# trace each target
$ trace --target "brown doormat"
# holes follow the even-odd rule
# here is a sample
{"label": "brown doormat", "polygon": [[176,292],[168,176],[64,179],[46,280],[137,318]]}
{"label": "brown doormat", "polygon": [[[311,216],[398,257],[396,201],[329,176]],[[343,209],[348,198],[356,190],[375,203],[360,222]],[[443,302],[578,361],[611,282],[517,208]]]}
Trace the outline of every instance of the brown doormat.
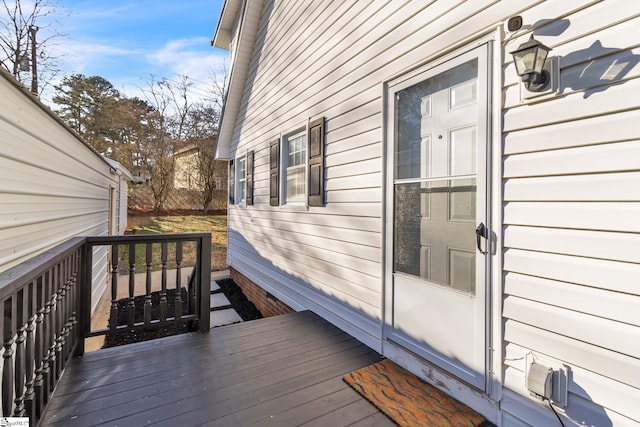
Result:
{"label": "brown doormat", "polygon": [[347,374],[342,378],[354,389],[378,408],[398,425],[403,426],[435,426],[439,427],[454,426],[484,427],[494,425],[486,421],[485,417],[418,378],[408,371],[386,359]]}

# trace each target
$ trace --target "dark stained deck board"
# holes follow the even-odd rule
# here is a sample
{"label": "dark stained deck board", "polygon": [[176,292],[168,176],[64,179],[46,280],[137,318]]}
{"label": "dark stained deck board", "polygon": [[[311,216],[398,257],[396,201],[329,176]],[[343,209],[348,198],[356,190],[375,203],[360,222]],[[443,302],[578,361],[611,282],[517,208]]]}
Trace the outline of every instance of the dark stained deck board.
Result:
{"label": "dark stained deck board", "polygon": [[[390,419],[366,400],[361,398],[349,402],[345,405],[332,411],[326,413],[309,422],[301,425],[308,427],[319,427],[341,425],[358,425],[365,427],[376,425],[383,426],[391,426],[396,425]],[[377,420],[377,415],[382,415],[381,419]]]}
{"label": "dark stained deck board", "polygon": [[285,426],[304,425],[329,425],[336,427],[370,419],[388,426],[395,425],[383,415],[381,419],[371,417],[382,414],[341,380],[344,374],[380,360],[378,354],[311,312],[301,312],[212,329],[209,333],[193,333],[98,351],[73,360],[66,370],[54,394],[41,426],[144,425],[188,426],[205,425],[228,426],[262,425]]}
{"label": "dark stained deck board", "polygon": [[[295,346],[305,351],[315,348],[322,344],[307,336],[292,332],[289,336],[289,342],[285,342],[272,346],[257,345],[252,349],[233,348],[226,345],[215,337],[216,342],[213,349],[207,348],[189,355],[183,351],[185,346],[196,348],[207,345],[212,338],[205,334],[194,333],[169,338],[124,347],[140,347],[136,358],[130,355],[120,356],[115,349],[103,350],[87,355],[80,361],[76,360],[74,366],[75,375],[82,377],[83,381],[77,382],[68,381],[57,388],[56,397],[71,392],[78,387],[85,390],[89,387],[86,381],[93,381],[100,386],[147,375],[164,375],[171,376],[178,373],[179,362],[169,370],[160,369],[167,366],[167,361],[165,357],[156,357],[160,353],[174,359],[178,357],[185,359],[189,357],[189,362],[207,361],[209,368],[218,368],[230,363],[234,364],[246,359],[269,362],[271,358],[280,357],[292,351],[290,347]],[[330,333],[337,335],[342,334],[337,340],[349,339],[347,335],[333,328]],[[255,338],[245,337],[243,340],[258,343]],[[267,357],[259,358],[262,354],[268,351]],[[100,357],[96,363],[95,355]],[[233,358],[224,358],[233,354]]]}
{"label": "dark stained deck board", "polygon": [[376,412],[363,419],[356,423],[350,424],[350,427],[384,427],[395,426],[396,424],[389,419],[386,415],[379,411]]}

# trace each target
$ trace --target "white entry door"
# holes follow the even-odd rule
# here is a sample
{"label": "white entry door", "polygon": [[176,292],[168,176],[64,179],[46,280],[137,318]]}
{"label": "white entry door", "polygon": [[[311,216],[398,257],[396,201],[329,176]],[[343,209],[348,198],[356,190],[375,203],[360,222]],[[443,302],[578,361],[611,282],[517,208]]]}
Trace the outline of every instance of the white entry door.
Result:
{"label": "white entry door", "polygon": [[393,194],[390,198],[393,242],[389,263],[393,270],[390,296],[391,318],[387,323],[386,337],[416,354],[429,360],[467,383],[484,390],[486,372],[486,319],[488,247],[487,146],[487,47],[483,46],[389,86],[390,149],[390,156],[393,160],[393,174],[389,187]]}

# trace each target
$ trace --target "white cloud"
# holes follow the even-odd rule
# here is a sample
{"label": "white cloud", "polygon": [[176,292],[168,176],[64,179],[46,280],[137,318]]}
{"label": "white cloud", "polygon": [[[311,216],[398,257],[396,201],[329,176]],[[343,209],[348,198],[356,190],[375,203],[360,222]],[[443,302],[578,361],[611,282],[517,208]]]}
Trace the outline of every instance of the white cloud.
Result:
{"label": "white cloud", "polygon": [[[158,76],[172,79],[179,75],[188,76],[194,83],[192,94],[200,93],[204,94],[207,90],[208,83],[214,74],[219,74],[220,70],[227,65],[227,55],[223,54],[210,46],[210,40],[203,37],[198,38],[174,40],[167,43],[160,49],[147,55],[148,60],[157,64],[161,64],[167,68],[173,75]],[[210,53],[206,53],[207,48],[211,50]]]}
{"label": "white cloud", "polygon": [[[224,64],[226,60],[226,55],[221,55],[215,52],[210,46],[210,40],[204,37],[197,38],[174,40],[168,42],[158,50],[148,54],[148,60],[169,66],[174,73],[187,75],[194,74],[201,74],[200,70],[205,69],[205,75],[209,74],[209,68],[218,68]],[[204,53],[206,49],[211,49],[211,54]]]}
{"label": "white cloud", "polygon": [[91,42],[68,41],[53,49],[56,54],[64,59],[65,64],[64,68],[70,70],[74,73],[82,73],[86,69],[88,65],[96,66],[98,64],[108,62],[114,60],[122,61],[124,66],[127,57],[135,57],[145,54],[142,50],[97,43]]}
{"label": "white cloud", "polygon": [[[53,47],[55,56],[59,57],[62,74],[57,79],[73,74],[98,75],[103,77],[128,96],[143,97],[142,88],[147,87],[151,74],[157,79],[166,78],[175,80],[179,74],[189,77],[193,83],[192,94],[204,97],[210,76],[226,65],[227,53],[210,46],[209,30],[212,34],[215,28],[216,14],[211,12],[211,4],[221,4],[220,0],[185,0],[181,2],[158,2],[154,0],[116,0],[108,2],[101,0],[59,0],[70,16],[59,16],[58,20],[68,37],[56,40],[57,46]],[[207,36],[197,36],[204,32]]]}

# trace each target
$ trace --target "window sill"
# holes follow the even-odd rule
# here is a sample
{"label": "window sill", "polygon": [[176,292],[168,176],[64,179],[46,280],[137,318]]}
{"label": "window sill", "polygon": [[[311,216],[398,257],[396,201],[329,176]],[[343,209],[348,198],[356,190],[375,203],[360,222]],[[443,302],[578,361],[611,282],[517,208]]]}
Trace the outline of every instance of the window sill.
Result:
{"label": "window sill", "polygon": [[302,202],[290,202],[280,205],[279,208],[283,210],[304,212],[308,211],[308,207],[304,201],[300,201]]}

